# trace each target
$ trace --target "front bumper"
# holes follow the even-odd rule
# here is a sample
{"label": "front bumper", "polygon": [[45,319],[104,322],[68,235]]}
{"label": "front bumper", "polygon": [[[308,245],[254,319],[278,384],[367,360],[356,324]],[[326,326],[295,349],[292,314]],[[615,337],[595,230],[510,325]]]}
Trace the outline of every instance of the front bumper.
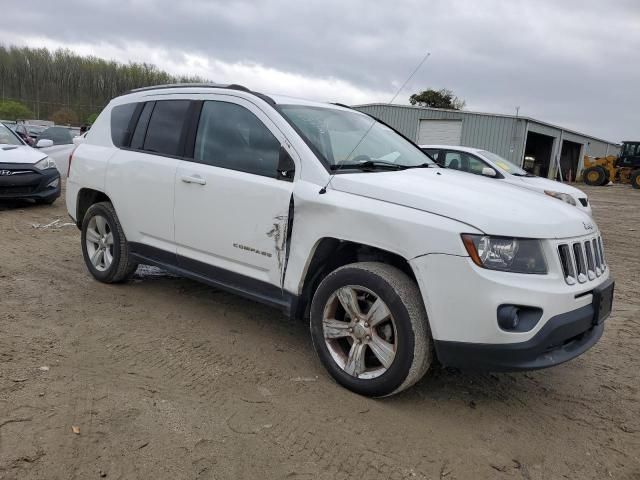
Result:
{"label": "front bumper", "polygon": [[[443,254],[431,254],[415,258],[410,263],[420,287],[438,357],[444,365],[479,368],[486,370],[516,370],[542,368],[564,362],[581,354],[597,342],[602,333],[602,326],[593,324],[594,301],[598,298],[597,292],[609,283],[610,272],[608,267],[595,278],[582,283],[569,284],[565,281],[558,255],[557,244],[572,242],[568,240],[543,242],[543,249],[549,270],[547,275],[519,274],[488,270],[476,266],[469,257]],[[498,322],[499,308],[510,305],[536,312],[535,318],[521,328],[509,330],[502,328]]]}
{"label": "front bumper", "polygon": [[438,360],[445,366],[471,370],[498,371],[511,371],[541,369],[560,364],[579,356],[593,346],[600,338],[604,330],[604,323],[593,324],[594,310],[591,304],[551,318],[537,334],[528,341],[510,344],[480,344],[444,341],[434,341]]}
{"label": "front bumper", "polygon": [[[61,193],[61,181],[59,172],[56,168],[52,168],[45,170],[38,170],[31,164],[0,164],[0,171],[5,172],[12,172],[8,175],[0,175],[0,200],[17,200],[28,199],[44,201],[50,201],[59,197]],[[57,185],[53,187],[48,186],[57,179]]]}

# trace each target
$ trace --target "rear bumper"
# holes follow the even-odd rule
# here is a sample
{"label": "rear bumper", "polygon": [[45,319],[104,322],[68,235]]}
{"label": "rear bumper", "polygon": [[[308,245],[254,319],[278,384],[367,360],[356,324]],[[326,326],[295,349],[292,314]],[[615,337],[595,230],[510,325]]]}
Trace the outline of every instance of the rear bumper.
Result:
{"label": "rear bumper", "polygon": [[524,342],[504,344],[482,344],[447,341],[434,341],[438,359],[445,366],[455,367],[463,369],[493,371],[507,371],[530,370],[545,368],[560,364],[579,356],[597,343],[604,331],[604,323],[593,325],[594,311],[593,305],[587,305],[578,309],[553,317],[530,339]]}

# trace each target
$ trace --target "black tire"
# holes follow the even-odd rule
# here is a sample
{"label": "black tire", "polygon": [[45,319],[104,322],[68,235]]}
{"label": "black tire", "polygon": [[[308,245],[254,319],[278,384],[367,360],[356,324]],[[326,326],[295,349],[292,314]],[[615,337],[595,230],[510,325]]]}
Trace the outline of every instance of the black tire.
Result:
{"label": "black tire", "polygon": [[603,167],[597,166],[587,168],[583,171],[583,175],[584,183],[591,186],[600,186],[604,185],[607,181],[607,175]]}
{"label": "black tire", "polygon": [[[83,219],[81,233],[81,241],[83,256],[88,269],[94,278],[104,283],[116,283],[125,281],[134,273],[137,268],[138,264],[131,260],[128,244],[115,210],[110,202],[101,202],[92,205],[87,211]],[[92,218],[100,216],[106,220],[109,231],[113,235],[112,256],[113,259],[109,267],[104,270],[100,270],[93,265],[89,256],[86,238],[89,224]]]}
{"label": "black tire", "polygon": [[[397,393],[411,386],[421,379],[428,369],[433,358],[431,337],[426,313],[420,292],[414,281],[398,268],[382,263],[372,262],[348,264],[337,269],[324,278],[315,292],[311,306],[310,325],[312,339],[315,350],[320,360],[333,378],[341,385],[354,392],[365,396],[380,397]],[[385,303],[395,323],[395,356],[386,371],[375,378],[361,379],[348,373],[334,360],[325,340],[323,325],[324,312],[336,292],[343,287],[361,286],[371,292]],[[355,342],[355,340],[348,338],[344,341]]]}
{"label": "black tire", "polygon": [[640,189],[640,170],[637,170],[632,172],[630,178],[632,187],[636,189]]}

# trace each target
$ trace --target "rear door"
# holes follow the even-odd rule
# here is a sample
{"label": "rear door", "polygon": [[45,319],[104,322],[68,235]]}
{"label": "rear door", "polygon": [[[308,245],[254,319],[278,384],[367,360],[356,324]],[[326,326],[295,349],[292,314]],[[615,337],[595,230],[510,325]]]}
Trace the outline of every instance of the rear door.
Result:
{"label": "rear door", "polygon": [[[112,113],[112,134],[114,142],[121,145],[119,151],[110,159],[107,182],[107,192],[113,201],[128,240],[139,253],[160,256],[166,251],[172,255],[166,259],[175,263],[175,245],[173,217],[175,176],[178,163],[184,152],[185,125],[192,102],[187,99],[171,99],[146,102],[134,105],[132,113],[130,107],[124,104],[122,111]],[[119,116],[126,119],[129,114],[131,119],[125,128],[123,124],[117,124]]]}
{"label": "rear door", "polygon": [[[285,266],[285,248],[290,202],[293,186],[293,172],[289,172],[287,177],[277,174],[280,155],[287,155],[281,146],[285,140],[283,135],[263,111],[250,102],[236,97],[221,95],[203,102],[193,146],[193,161],[180,161],[176,174],[175,195],[175,226],[178,261],[183,267],[210,277],[214,277],[228,284],[250,285],[254,291],[262,286],[280,286]],[[266,288],[265,295],[280,294],[280,289]]]}

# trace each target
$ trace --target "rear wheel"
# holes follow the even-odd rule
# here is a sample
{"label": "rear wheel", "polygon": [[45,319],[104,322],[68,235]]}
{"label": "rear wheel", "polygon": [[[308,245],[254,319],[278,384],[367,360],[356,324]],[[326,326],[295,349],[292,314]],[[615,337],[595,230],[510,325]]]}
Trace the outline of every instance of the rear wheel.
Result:
{"label": "rear wheel", "polygon": [[127,241],[114,209],[110,202],[102,202],[93,205],[88,209],[83,219],[81,240],[84,259],[91,274],[98,280],[105,283],[117,283],[125,280],[137,269],[137,263],[131,261]]}
{"label": "rear wheel", "polygon": [[631,179],[631,184],[633,188],[640,189],[640,170],[635,170],[637,171],[632,172],[630,179]]}
{"label": "rear wheel", "polygon": [[363,395],[376,397],[390,395],[408,388],[420,379],[428,369],[432,358],[432,348],[426,314],[417,285],[404,273],[395,267],[382,263],[368,262],[350,264],[335,270],[321,282],[314,296],[311,308],[311,333],[314,347],[322,363],[335,380],[346,388]]}
{"label": "rear wheel", "polygon": [[594,186],[600,186],[605,184],[607,180],[607,176],[605,170],[599,166],[591,167],[584,170],[583,175],[584,181],[587,185]]}

